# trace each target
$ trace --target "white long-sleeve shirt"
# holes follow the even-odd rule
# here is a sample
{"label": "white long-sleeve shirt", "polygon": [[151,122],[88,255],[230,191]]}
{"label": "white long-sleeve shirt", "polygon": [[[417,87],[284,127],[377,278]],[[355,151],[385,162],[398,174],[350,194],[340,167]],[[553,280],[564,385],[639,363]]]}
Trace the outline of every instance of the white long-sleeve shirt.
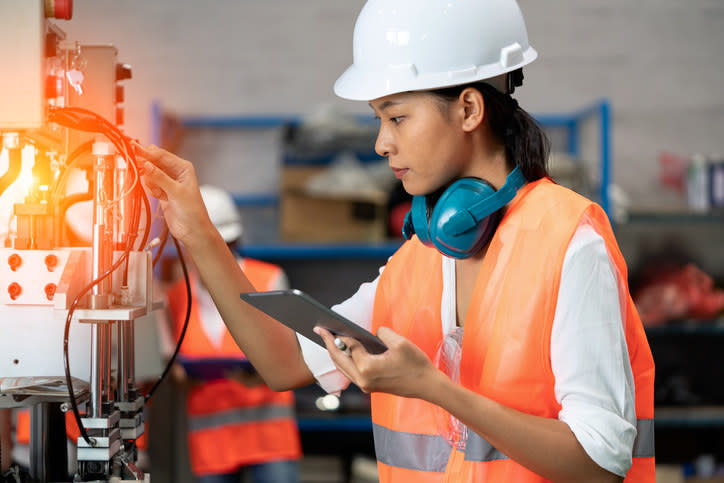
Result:
{"label": "white long-sleeve shirt", "polygon": [[[632,464],[632,451],[636,430],[634,383],[623,328],[617,281],[602,238],[591,227],[583,226],[577,230],[568,247],[563,263],[560,286],[551,337],[551,362],[555,380],[555,395],[562,408],[557,418],[566,423],[589,456],[600,466],[623,477]],[[337,393],[348,386],[349,381],[334,365],[326,350],[299,335],[305,361],[319,384],[326,392]],[[379,276],[374,281],[362,284],[353,296],[332,308],[337,312],[367,329],[371,328],[375,293]],[[443,256],[442,270],[443,292],[440,310],[443,334],[447,334],[456,327],[455,259]]]}

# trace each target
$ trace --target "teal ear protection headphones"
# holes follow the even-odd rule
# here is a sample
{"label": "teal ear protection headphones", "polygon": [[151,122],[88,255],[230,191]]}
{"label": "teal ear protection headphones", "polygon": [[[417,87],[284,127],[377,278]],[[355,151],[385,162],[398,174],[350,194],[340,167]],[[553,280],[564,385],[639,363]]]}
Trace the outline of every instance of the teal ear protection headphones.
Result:
{"label": "teal ear protection headphones", "polygon": [[517,165],[506,178],[504,185],[497,192],[491,184],[478,178],[462,178],[455,181],[443,191],[439,198],[430,195],[413,196],[411,208],[405,218],[402,231],[403,236],[408,240],[416,233],[419,240],[425,245],[437,248],[440,252],[451,257],[462,259],[472,256],[490,241],[502,216],[501,209],[512,200],[526,181]]}

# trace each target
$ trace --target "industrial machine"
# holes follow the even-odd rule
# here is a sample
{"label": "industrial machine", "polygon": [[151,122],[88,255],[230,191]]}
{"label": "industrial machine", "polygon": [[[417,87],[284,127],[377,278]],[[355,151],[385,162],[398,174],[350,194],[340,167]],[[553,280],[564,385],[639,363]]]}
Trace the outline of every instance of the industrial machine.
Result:
{"label": "industrial machine", "polygon": [[[134,326],[161,306],[153,301],[152,278],[153,261],[149,245],[152,211],[140,182],[132,142],[123,132],[123,82],[131,77],[131,67],[117,61],[117,49],[112,45],[88,45],[69,39],[54,19],[71,19],[73,0],[3,0],[0,4],[0,138],[3,144],[0,153],[0,408],[31,407],[30,477],[35,481],[69,481],[65,461],[65,426],[51,423],[69,410],[81,430],[77,446],[77,469],[72,481],[150,481],[150,477],[136,467],[136,440],[144,433],[143,409],[146,398],[136,387],[134,360]],[[84,202],[92,205],[85,227],[70,229],[66,218],[70,208]],[[85,189],[73,192],[69,179],[80,179]]]}

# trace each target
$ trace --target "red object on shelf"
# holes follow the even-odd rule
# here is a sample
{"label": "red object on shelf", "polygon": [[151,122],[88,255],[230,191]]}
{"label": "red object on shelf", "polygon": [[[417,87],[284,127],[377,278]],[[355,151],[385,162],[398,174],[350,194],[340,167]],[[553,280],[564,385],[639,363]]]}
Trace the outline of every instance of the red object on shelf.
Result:
{"label": "red object on shelf", "polygon": [[661,185],[672,189],[680,194],[684,194],[686,189],[687,170],[689,165],[689,159],[669,152],[663,152],[658,155],[659,169],[659,181]]}
{"label": "red object on shelf", "polygon": [[54,18],[68,20],[72,18],[73,3],[72,0],[45,0],[45,14],[47,18]]}
{"label": "red object on shelf", "polygon": [[663,267],[650,269],[647,275],[647,279],[633,295],[634,300],[643,323],[647,326],[654,326],[661,325],[671,320],[686,318],[703,319],[710,319],[716,317],[724,308],[724,290],[714,288],[713,279],[693,264],[688,264],[680,267]]}

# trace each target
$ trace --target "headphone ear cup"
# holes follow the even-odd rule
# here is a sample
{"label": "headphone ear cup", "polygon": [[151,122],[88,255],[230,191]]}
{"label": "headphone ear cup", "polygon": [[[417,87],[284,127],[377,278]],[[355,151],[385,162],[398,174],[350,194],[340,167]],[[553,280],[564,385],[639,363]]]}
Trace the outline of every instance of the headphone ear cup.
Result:
{"label": "headphone ear cup", "polygon": [[428,202],[425,196],[413,196],[411,209],[406,220],[409,217],[413,228],[412,233],[416,234],[419,240],[425,245],[432,246],[429,231],[429,215]]}
{"label": "headphone ear cup", "polygon": [[475,178],[463,178],[457,180],[445,191],[437,202],[430,217],[429,232],[431,242],[438,250],[447,255],[456,258],[466,258],[475,254],[492,238],[500,218],[500,206],[491,206],[486,209],[486,215],[471,228],[461,233],[455,233],[445,227],[447,221],[457,214],[466,211],[469,207],[495,194],[495,189],[488,182]]}

